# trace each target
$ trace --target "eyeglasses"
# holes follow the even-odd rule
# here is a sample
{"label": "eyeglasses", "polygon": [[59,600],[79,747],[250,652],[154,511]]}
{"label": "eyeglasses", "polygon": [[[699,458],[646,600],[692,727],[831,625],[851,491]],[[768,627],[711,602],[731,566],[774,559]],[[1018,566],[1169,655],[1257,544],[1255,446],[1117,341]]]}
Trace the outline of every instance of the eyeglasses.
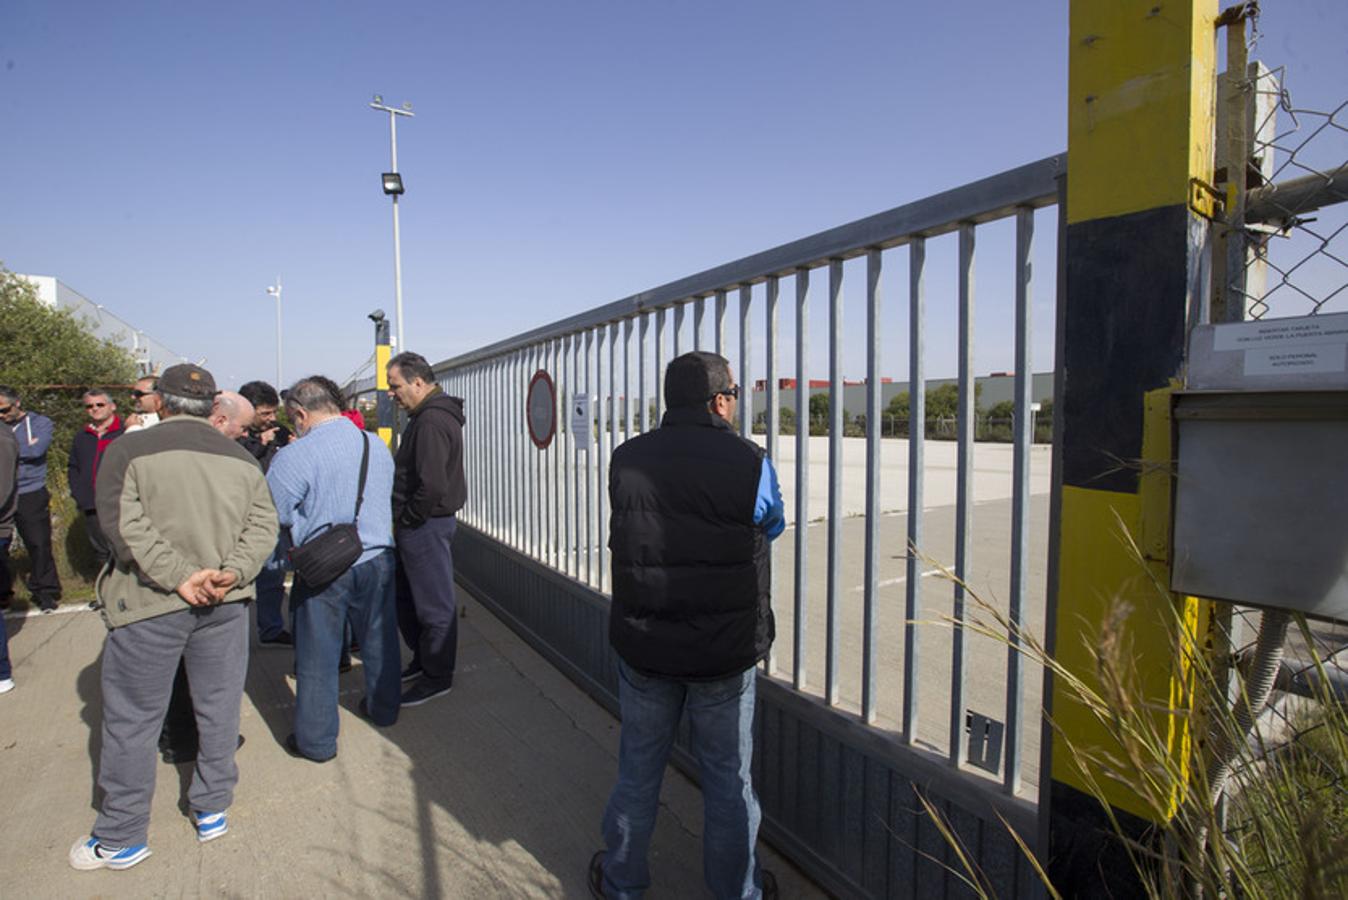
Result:
{"label": "eyeglasses", "polygon": [[715,399],[716,396],[724,395],[735,399],[739,399],[740,389],[738,385],[735,385],[725,390],[718,391],[713,394],[711,399]]}
{"label": "eyeglasses", "polygon": [[144,397],[153,395],[157,391],[144,391],[137,389],[131,391],[131,396],[135,399],[140,399]]}
{"label": "eyeglasses", "polygon": [[0,415],[6,415],[11,412],[14,407],[12,405],[10,406],[0,407]]}
{"label": "eyeglasses", "polygon": [[97,402],[99,403],[85,404],[84,407],[87,410],[106,407],[109,404],[101,402]]}

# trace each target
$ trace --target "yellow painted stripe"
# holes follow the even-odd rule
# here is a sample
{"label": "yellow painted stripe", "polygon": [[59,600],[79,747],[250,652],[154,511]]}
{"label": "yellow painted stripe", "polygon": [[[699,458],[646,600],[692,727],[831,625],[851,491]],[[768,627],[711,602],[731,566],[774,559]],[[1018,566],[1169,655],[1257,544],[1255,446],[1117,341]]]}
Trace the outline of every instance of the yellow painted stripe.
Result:
{"label": "yellow painted stripe", "polygon": [[391,448],[392,447],[393,429],[389,427],[381,427],[377,429],[378,435],[385,444]]}
{"label": "yellow painted stripe", "polygon": [[1068,224],[1187,202],[1191,176],[1212,183],[1213,136],[1211,126],[1215,86],[1216,0],[1164,3],[1153,0],[1075,0],[1070,5],[1069,116]]}
{"label": "yellow painted stripe", "polygon": [[[1182,662],[1191,657],[1206,605],[1187,597],[1174,597],[1166,588],[1165,564],[1142,559],[1137,543],[1144,506],[1137,495],[1064,486],[1062,494],[1062,542],[1056,658],[1084,687],[1106,699],[1105,708],[1095,707],[1060,677],[1055,680],[1052,779],[1103,799],[1115,807],[1153,822],[1172,816],[1187,780],[1192,689],[1190,667]],[[1101,667],[1100,647],[1123,641],[1118,657],[1127,662],[1119,674],[1124,686],[1118,696],[1135,704],[1136,715],[1123,717],[1154,735],[1142,757],[1117,739],[1121,723],[1109,718],[1125,706],[1112,691],[1109,670]],[[1091,766],[1094,787],[1080,770],[1079,759],[1110,760],[1108,764]],[[1155,779],[1150,791],[1137,788],[1149,770]],[[1127,773],[1121,778],[1109,774],[1110,770]]]}
{"label": "yellow painted stripe", "polygon": [[377,344],[375,365],[376,373],[376,387],[380,392],[388,390],[387,366],[391,356],[391,349],[389,344]]}

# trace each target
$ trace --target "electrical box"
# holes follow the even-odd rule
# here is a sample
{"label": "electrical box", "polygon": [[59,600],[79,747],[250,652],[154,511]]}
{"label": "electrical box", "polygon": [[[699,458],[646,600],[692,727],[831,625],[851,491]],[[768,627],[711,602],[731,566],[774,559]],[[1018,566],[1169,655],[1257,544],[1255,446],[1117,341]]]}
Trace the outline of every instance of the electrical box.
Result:
{"label": "electrical box", "polygon": [[1171,587],[1174,591],[1250,605],[1297,610],[1317,617],[1348,620],[1348,313],[1197,327],[1191,338],[1186,391],[1175,394],[1176,467]]}

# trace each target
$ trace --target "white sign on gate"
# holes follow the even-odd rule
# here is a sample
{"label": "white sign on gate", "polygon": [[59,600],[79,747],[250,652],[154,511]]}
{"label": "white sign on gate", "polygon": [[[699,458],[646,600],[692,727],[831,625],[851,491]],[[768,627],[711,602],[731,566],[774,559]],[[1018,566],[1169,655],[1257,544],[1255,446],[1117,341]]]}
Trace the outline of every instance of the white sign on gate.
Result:
{"label": "white sign on gate", "polygon": [[574,395],[570,405],[571,414],[570,421],[570,431],[577,451],[589,451],[592,447],[594,442],[592,408],[592,398],[588,395]]}

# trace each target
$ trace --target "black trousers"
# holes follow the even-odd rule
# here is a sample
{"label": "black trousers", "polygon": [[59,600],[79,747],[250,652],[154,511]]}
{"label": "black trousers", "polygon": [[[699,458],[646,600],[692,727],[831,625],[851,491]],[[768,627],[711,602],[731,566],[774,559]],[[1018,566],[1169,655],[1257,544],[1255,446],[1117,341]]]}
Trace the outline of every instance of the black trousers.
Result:
{"label": "black trousers", "polygon": [[111,556],[111,547],[99,523],[96,510],[85,510],[84,515],[87,537],[100,569]]}
{"label": "black trousers", "polygon": [[55,604],[61,597],[61,587],[52,551],[52,534],[48,492],[45,486],[37,490],[18,494],[15,527],[28,553],[32,568],[26,583],[31,595],[39,605]]}

